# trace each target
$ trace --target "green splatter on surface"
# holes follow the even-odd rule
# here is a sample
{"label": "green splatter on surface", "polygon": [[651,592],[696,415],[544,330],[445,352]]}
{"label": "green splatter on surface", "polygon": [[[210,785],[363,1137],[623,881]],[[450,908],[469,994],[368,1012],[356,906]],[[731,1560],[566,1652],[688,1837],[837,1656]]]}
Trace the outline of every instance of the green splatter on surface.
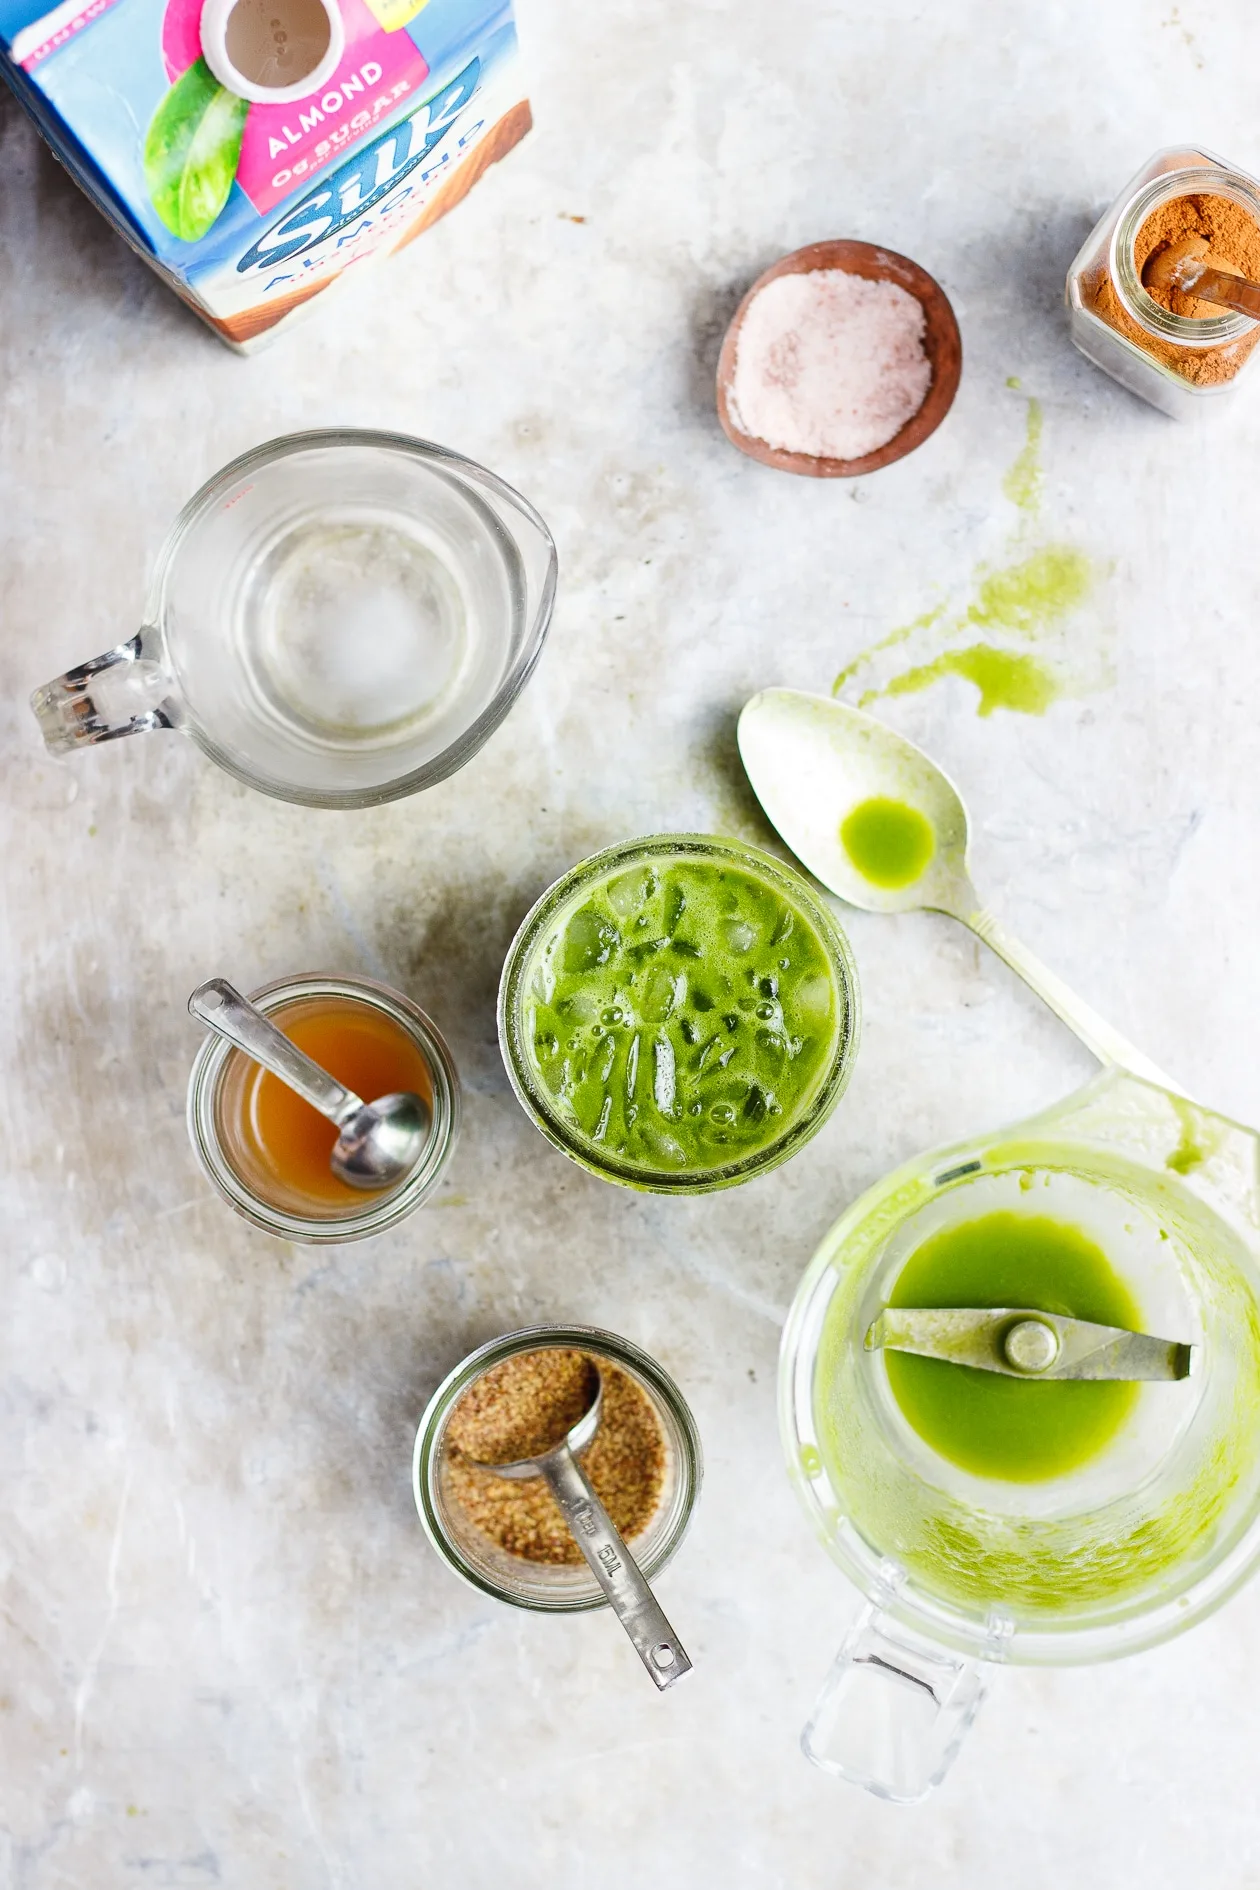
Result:
{"label": "green splatter on surface", "polygon": [[958,675],[973,683],[979,691],[978,714],[986,718],[998,708],[1025,714],[1041,715],[1063,692],[1061,683],[1047,666],[1030,655],[1005,651],[982,643],[948,653],[895,677],[882,688],[867,691],[858,701],[862,709],[882,697],[894,697],[921,692],[948,675]]}
{"label": "green splatter on surface", "polygon": [[[1111,679],[1104,647],[1068,649],[1065,631],[1071,617],[1091,599],[1101,568],[1080,549],[1062,541],[1028,547],[1025,532],[1040,510],[1043,484],[1042,462],[1043,410],[1039,401],[1028,396],[1024,445],[1002,480],[1002,493],[1024,516],[1009,542],[1015,557],[1006,565],[978,564],[971,579],[972,596],[965,606],[936,605],[863,650],[838,673],[832,687],[836,695],[888,651],[917,639],[947,646],[866,689],[856,701],[862,709],[882,699],[918,693],[950,675],[962,676],[978,689],[977,714],[987,716],[998,710],[1039,716],[1062,697],[1103,686]],[[1034,651],[1002,647],[1010,639],[1044,646]],[[1007,386],[1019,392],[1018,377],[1008,377]]]}
{"label": "green splatter on surface", "polygon": [[938,622],[945,613],[946,605],[940,604],[923,613],[907,624],[894,629],[883,638],[862,652],[848,665],[837,674],[832,687],[833,694],[838,694],[842,687],[867,665],[873,657],[908,640],[918,633],[929,629]]}
{"label": "green splatter on surface", "polygon": [[1005,497],[1023,511],[1033,514],[1039,508],[1043,477],[1040,454],[1043,425],[1042,403],[1031,397],[1028,402],[1025,445],[1002,480],[1002,490]]}
{"label": "green splatter on surface", "polygon": [[1087,598],[1094,583],[1094,569],[1088,557],[1069,545],[1047,545],[1020,562],[992,572],[980,580],[977,600],[967,610],[966,621],[981,628],[1005,630],[1030,637],[1078,608]]}

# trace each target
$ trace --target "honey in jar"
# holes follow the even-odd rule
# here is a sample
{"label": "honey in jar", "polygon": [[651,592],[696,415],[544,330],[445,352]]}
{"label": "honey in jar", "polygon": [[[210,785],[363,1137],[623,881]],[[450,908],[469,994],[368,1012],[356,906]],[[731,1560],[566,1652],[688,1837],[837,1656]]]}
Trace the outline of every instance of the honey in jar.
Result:
{"label": "honey in jar", "polygon": [[[434,1123],[432,1139],[414,1174],[392,1189],[369,1191],[352,1188],[334,1174],[329,1163],[338,1128],[273,1075],[237,1049],[228,1049],[210,1083],[211,1095],[195,1102],[191,1115],[195,1145],[213,1178],[240,1210],[273,1230],[299,1238],[320,1238],[318,1232],[299,1229],[290,1223],[332,1224],[324,1238],[349,1238],[373,1230],[379,1204],[416,1192],[413,1206],[432,1185],[453,1144],[457,1113],[457,1080],[444,1045],[424,1015],[397,994],[366,984],[310,980],[287,987],[285,997],[264,1007],[271,1021],[311,1058],[366,1102],[394,1092],[412,1092],[425,1101]],[[207,1086],[194,1072],[194,1095],[200,1098]]]}

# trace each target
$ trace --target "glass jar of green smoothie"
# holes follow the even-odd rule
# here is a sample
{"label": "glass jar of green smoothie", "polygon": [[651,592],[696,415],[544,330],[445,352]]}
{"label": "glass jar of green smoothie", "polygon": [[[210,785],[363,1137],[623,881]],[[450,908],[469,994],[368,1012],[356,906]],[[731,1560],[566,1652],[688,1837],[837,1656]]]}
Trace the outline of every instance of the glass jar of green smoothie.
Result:
{"label": "glass jar of green smoothie", "polygon": [[664,835],[622,843],[579,864],[548,890],[528,914],[508,952],[499,993],[499,1035],[505,1065],[520,1102],[550,1142],[580,1164],[609,1180],[645,1190],[691,1194],[734,1185],[785,1161],[824,1124],[847,1084],[859,1036],[857,971],[845,936],[802,876],[757,849],[700,835]]}

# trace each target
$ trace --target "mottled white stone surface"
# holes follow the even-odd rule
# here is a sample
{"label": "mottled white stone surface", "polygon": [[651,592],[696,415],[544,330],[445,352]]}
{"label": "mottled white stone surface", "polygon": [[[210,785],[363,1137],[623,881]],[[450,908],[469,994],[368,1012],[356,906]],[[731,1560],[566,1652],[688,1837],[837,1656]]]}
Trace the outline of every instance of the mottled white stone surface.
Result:
{"label": "mottled white stone surface", "polygon": [[[253,360],[224,351],[105,229],[9,102],[0,102],[0,708],[4,721],[4,1310],[0,1325],[0,1884],[7,1890],[173,1886],[611,1890],[984,1890],[1253,1888],[1260,1878],[1255,1785],[1260,1587],[1181,1642],[1113,1667],[1004,1677],[946,1787],[923,1808],[895,1811],[810,1769],[797,1732],[855,1602],[800,1516],[779,1461],[773,1389],[779,1323],[817,1238],[869,1182],[920,1148],[1013,1118],[1083,1080],[1091,1061],[1005,970],[944,920],[852,918],[868,1021],[852,1090],[826,1130],[786,1169],[715,1200],[641,1200],[588,1177],[547,1148],[514,1103],[496,1049],[492,998],[504,945],[530,899],[584,852],[629,833],[684,826],[766,838],[734,758],[733,715],[766,682],[822,689],[865,644],[943,601],[965,610],[975,567],[1021,544],[1066,541],[1105,569],[1067,634],[1072,664],[1098,687],[1037,717],[975,715],[975,690],[955,677],[887,709],[954,771],[975,809],[977,877],[1014,929],[1200,1096],[1260,1119],[1256,479],[1260,381],[1199,435],[1142,408],[1072,353],[1058,306],[1065,267],[1094,216],[1153,148],[1193,136],[1256,170],[1260,16],[1237,0],[910,3],[521,0],[538,131],[444,225]],[[176,736],[148,737],[59,766],[44,758],[24,701],[30,687],[132,631],[149,566],[176,507],[224,460],[273,433],[326,423],[385,424],[445,442],[495,467],[537,502],[560,542],[562,594],[543,664],[512,718],[465,773],[417,800],[357,816],[320,815],[253,797]],[[651,1349],[682,1382],[704,1432],[708,1479],[692,1533],[660,1589],[697,1665],[675,1696],[654,1697],[608,1617],[530,1619],[464,1590],[426,1546],[409,1494],[410,1440],[429,1389],[468,1347],[514,1324],[558,1317],[609,1325]],[[366,972],[413,993],[449,1032],[466,1085],[466,1130],[443,1197],[394,1235],[326,1252],[284,1247],[236,1220],[200,1179],[183,1131],[192,984],[218,970],[246,985],[308,967]],[[798,482],[739,459],[716,428],[710,384],[723,322],[758,269],[806,239],[869,237],[913,254],[955,298],[967,358],[949,422],[915,457],[858,485]],[[1044,404],[1044,500],[1031,520],[1001,496],[1033,395]]]}

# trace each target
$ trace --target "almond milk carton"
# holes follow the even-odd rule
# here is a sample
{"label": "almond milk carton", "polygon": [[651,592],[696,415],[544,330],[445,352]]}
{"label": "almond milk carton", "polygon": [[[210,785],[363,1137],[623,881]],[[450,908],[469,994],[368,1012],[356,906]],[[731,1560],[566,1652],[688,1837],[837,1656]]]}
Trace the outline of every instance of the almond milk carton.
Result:
{"label": "almond milk carton", "polygon": [[41,0],[0,0],[0,69],[63,163],[124,237],[231,346],[252,349],[354,266],[401,248],[450,209],[531,125],[518,64],[511,0],[132,0],[71,0],[41,13]]}

